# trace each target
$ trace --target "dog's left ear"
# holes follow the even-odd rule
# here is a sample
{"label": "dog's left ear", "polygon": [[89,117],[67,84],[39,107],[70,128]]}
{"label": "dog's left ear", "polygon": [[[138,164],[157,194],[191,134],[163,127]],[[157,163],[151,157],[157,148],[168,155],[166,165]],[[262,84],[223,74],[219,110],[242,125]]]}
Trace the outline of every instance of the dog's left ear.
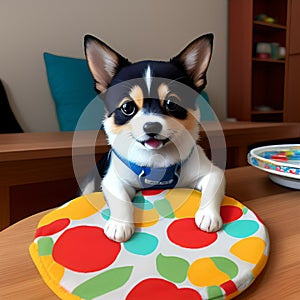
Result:
{"label": "dog's left ear", "polygon": [[172,63],[179,64],[184,68],[186,72],[193,81],[195,86],[200,90],[204,88],[207,82],[206,74],[211,58],[213,46],[213,40],[214,36],[210,33],[199,37],[189,44],[180,54],[170,60]]}

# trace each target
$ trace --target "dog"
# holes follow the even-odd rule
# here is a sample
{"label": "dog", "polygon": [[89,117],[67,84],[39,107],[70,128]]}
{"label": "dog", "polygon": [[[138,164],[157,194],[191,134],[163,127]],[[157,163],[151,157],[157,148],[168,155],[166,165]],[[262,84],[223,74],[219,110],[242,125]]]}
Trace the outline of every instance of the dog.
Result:
{"label": "dog", "polygon": [[196,96],[203,90],[207,82],[206,74],[212,56],[213,40],[213,34],[205,34],[194,40],[182,50],[179,54],[168,61],[157,61],[149,60],[132,63],[99,39],[91,35],[85,35],[84,40],[84,49],[90,71],[94,79],[95,87],[105,104],[107,112],[102,123],[112,150],[97,163],[97,167],[85,180],[81,187],[81,194],[88,194],[100,190],[100,186],[109,207],[111,215],[105,226],[104,231],[108,238],[117,242],[124,242],[130,239],[135,230],[133,218],[133,207],[132,200],[139,189],[167,189],[177,187],[196,189],[202,191],[201,204],[195,216],[196,225],[202,230],[209,232],[218,231],[222,226],[222,220],[220,216],[220,206],[224,195],[225,185],[224,172],[210,161],[206,156],[203,150],[197,143],[199,136],[199,126],[200,113],[195,101]]}

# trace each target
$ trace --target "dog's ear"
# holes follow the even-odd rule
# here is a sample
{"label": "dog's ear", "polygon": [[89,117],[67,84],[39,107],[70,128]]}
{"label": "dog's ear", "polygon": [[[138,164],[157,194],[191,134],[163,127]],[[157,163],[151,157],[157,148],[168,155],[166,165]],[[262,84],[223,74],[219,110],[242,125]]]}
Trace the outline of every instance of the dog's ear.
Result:
{"label": "dog's ear", "polygon": [[84,46],[85,54],[88,64],[90,70],[92,74],[95,81],[95,86],[97,90],[101,93],[105,91],[108,87],[112,79],[119,69],[124,66],[130,64],[129,61],[112,49],[106,44],[95,37],[91,35],[86,35],[84,38]]}
{"label": "dog's ear", "polygon": [[171,63],[179,64],[183,67],[186,72],[193,81],[195,86],[199,89],[203,89],[207,83],[206,74],[208,68],[212,53],[213,45],[213,40],[214,36],[210,33],[199,37],[192,42],[182,51],[175,57],[171,59]]}

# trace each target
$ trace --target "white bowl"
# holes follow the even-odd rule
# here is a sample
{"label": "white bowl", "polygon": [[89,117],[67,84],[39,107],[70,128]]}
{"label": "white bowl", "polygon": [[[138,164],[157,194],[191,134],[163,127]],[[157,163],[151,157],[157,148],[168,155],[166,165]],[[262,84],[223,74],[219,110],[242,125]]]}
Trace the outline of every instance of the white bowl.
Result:
{"label": "white bowl", "polygon": [[300,144],[286,144],[282,145],[278,145],[266,146],[253,149],[249,152],[248,157],[248,163],[253,166],[261,170],[268,172],[271,180],[278,184],[291,188],[298,189],[300,190]]}

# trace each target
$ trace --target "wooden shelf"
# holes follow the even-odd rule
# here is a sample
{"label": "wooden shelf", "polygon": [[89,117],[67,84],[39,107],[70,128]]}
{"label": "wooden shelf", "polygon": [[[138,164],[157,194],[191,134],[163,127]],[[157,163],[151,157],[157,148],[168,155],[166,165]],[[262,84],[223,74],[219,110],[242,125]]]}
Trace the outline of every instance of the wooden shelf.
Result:
{"label": "wooden shelf", "polygon": [[279,63],[284,64],[285,62],[285,60],[275,59],[265,59],[257,58],[253,57],[252,60],[252,61],[256,62],[260,62],[273,63]]}
{"label": "wooden shelf", "polygon": [[252,110],[251,114],[254,115],[260,115],[275,114],[283,114],[283,110],[270,110],[264,111],[256,110]]}
{"label": "wooden shelf", "polygon": [[285,30],[287,27],[284,25],[279,24],[275,23],[269,23],[267,22],[254,20],[253,23],[255,25],[263,26],[273,28],[281,29]]}
{"label": "wooden shelf", "polygon": [[[299,87],[300,69],[300,41],[299,37],[300,29],[300,0],[249,0],[245,1],[237,0],[228,0],[229,7],[228,40],[228,118],[235,118],[240,121],[271,122],[300,122],[299,107],[300,91]],[[262,58],[257,54],[257,47],[259,43],[276,44],[285,48],[285,55],[282,59]],[[277,23],[272,23],[256,20],[256,17],[263,14],[274,18]],[[262,111],[255,109],[260,106],[274,108],[268,111]]]}

